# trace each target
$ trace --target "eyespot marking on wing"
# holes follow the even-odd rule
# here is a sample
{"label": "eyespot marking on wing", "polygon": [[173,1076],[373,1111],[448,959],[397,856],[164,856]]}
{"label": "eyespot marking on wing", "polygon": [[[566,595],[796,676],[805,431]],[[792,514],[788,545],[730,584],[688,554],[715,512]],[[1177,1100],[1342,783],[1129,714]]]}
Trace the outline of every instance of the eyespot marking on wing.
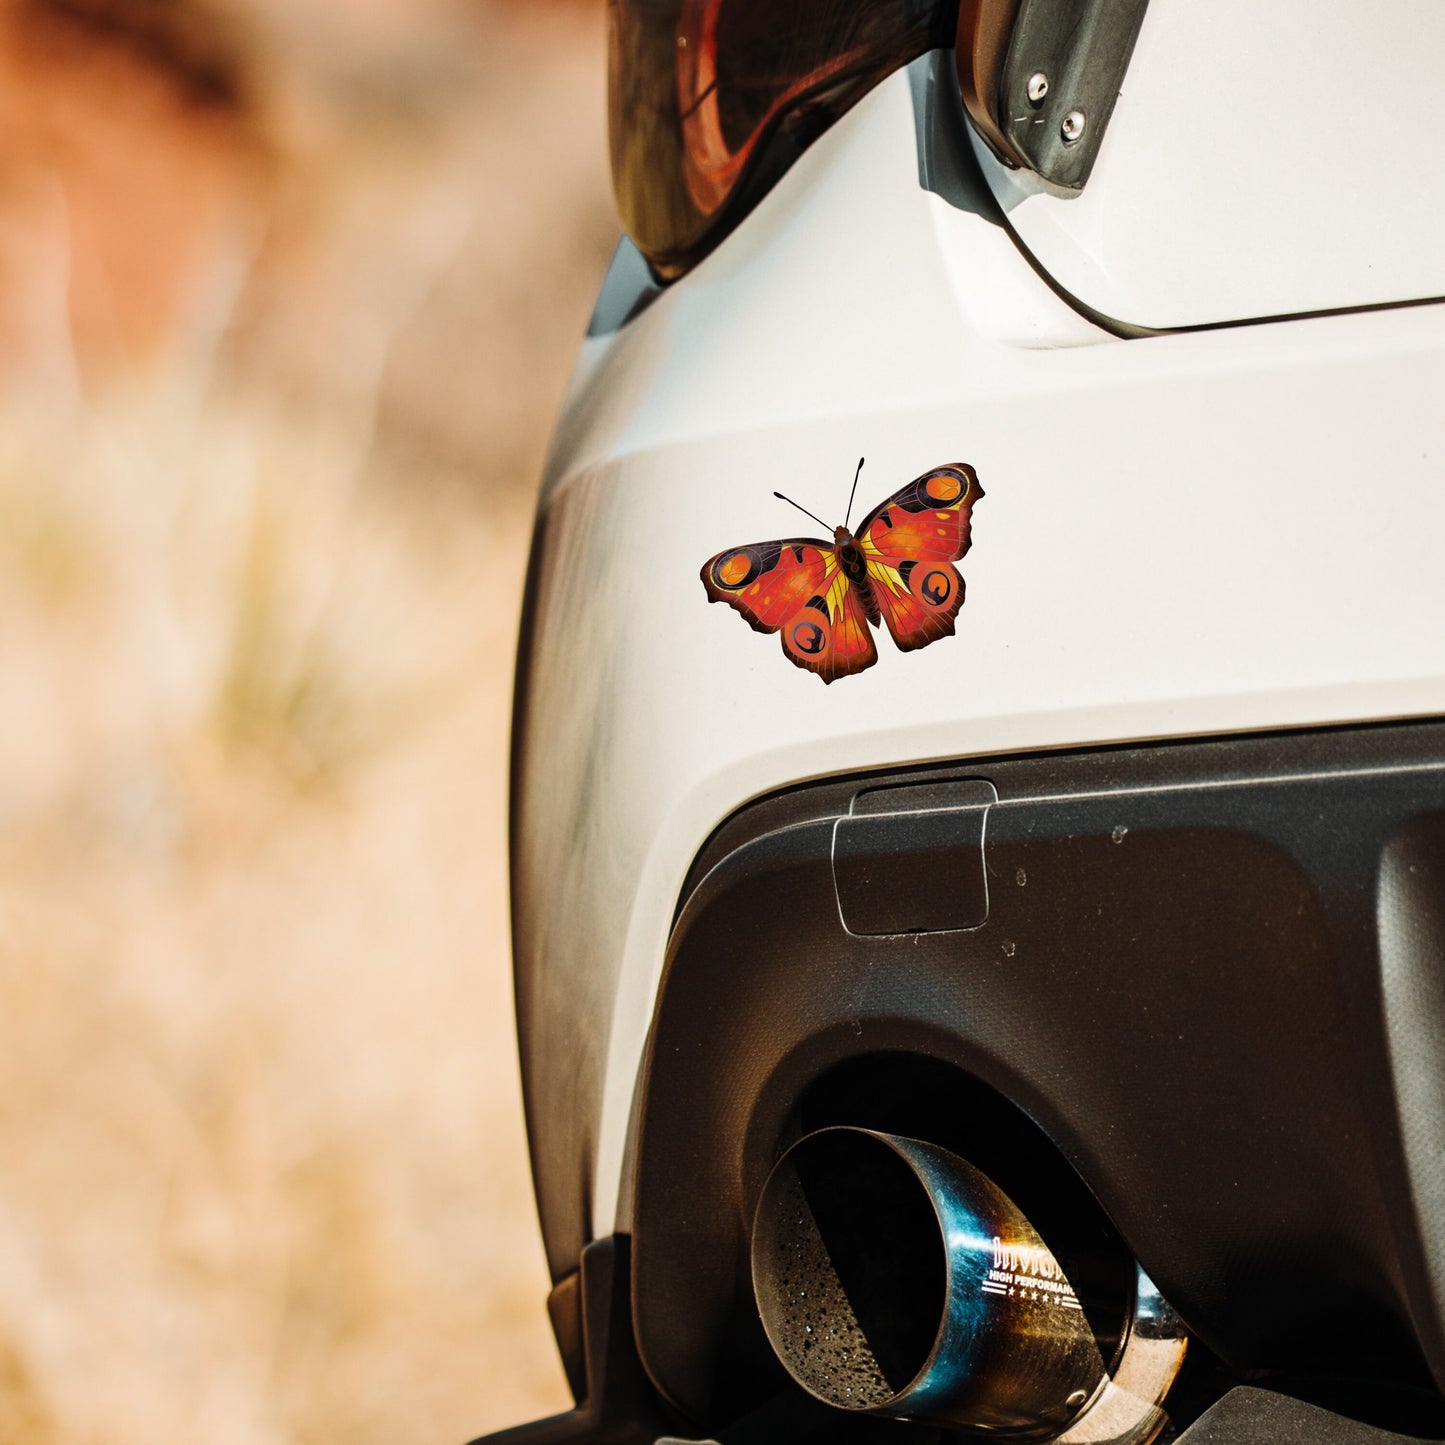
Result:
{"label": "eyespot marking on wing", "polygon": [[929,571],[920,581],[918,590],[923,599],[931,606],[936,608],[941,607],[946,603],[953,590],[952,581],[947,571],[936,568]]}
{"label": "eyespot marking on wing", "polygon": [[730,590],[740,590],[757,571],[757,558],[747,549],[722,556],[713,566],[713,577],[718,586]]}
{"label": "eyespot marking on wing", "polygon": [[791,635],[794,648],[799,652],[809,656],[815,656],[823,651],[827,635],[823,627],[819,622],[806,618],[794,624]]}

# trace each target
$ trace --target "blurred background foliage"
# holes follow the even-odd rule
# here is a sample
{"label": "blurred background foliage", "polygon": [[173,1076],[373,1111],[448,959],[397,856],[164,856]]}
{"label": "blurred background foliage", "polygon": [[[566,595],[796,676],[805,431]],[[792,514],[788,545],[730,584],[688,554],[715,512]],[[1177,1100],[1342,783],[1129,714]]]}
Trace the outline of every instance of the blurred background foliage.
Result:
{"label": "blurred background foliage", "polygon": [[510,1013],[505,876],[506,735],[511,666],[532,499],[568,366],[617,231],[606,189],[603,7],[577,0],[0,0],[0,1363],[0,1440],[20,1442],[456,1442],[568,1403],[543,1313],[546,1280],[530,1197]]}

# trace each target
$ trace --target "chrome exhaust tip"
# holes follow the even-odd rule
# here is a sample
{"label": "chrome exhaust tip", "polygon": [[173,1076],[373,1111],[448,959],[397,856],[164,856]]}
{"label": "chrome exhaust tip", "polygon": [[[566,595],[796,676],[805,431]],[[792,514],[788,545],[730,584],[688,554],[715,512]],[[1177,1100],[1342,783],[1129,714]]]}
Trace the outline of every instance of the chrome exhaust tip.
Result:
{"label": "chrome exhaust tip", "polygon": [[[1114,1385],[1080,1301],[1054,1256],[1021,1212],[995,1184],[965,1160],[933,1144],[863,1129],[838,1127],[812,1133],[791,1147],[770,1173],[759,1202],[753,1231],[752,1269],[755,1294],[767,1337],[791,1377],[812,1396],[842,1410],[936,1422],[1013,1440],[1094,1439],[1097,1431],[1076,1431],[1086,1415],[1109,1416],[1109,1441],[1149,1440],[1164,1420],[1156,1405]],[[1171,1314],[1163,1321],[1162,1336],[1178,1335],[1170,1368],[1159,1351],[1162,1302],[1152,1288],[1148,1298],[1151,1359],[1172,1378],[1183,1355],[1183,1333]],[[1156,1369],[1134,1383],[1155,1395]]]}

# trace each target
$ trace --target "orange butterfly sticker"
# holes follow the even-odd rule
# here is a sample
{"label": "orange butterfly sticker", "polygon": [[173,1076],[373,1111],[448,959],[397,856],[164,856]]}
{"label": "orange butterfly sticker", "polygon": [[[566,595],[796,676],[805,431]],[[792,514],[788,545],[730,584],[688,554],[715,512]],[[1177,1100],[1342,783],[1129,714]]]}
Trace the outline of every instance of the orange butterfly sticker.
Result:
{"label": "orange butterfly sticker", "polygon": [[726,549],[706,562],[700,574],[710,601],[724,601],[736,609],[760,633],[780,632],[783,651],[794,664],[817,674],[826,683],[871,667],[878,655],[869,625],[885,623],[899,650],[915,650],[955,631],[954,620],[964,602],[964,580],[953,564],[969,550],[972,507],[984,494],[971,465],[956,463],[934,467],[885,500],[862,520],[855,536],[845,524],[835,529],[833,542],[799,537]]}

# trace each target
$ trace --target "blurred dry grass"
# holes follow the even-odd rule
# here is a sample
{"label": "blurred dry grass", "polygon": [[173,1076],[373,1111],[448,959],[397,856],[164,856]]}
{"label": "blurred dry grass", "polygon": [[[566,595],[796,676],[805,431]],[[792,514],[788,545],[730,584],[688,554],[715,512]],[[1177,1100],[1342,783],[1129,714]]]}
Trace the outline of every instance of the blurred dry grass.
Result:
{"label": "blurred dry grass", "polygon": [[547,1283],[530,1199],[511,1024],[504,864],[505,750],[512,655],[532,492],[568,364],[615,232],[605,188],[602,7],[450,0],[8,0],[0,9],[0,1283],[0,1441],[455,1442],[567,1403],[542,1309]]}

